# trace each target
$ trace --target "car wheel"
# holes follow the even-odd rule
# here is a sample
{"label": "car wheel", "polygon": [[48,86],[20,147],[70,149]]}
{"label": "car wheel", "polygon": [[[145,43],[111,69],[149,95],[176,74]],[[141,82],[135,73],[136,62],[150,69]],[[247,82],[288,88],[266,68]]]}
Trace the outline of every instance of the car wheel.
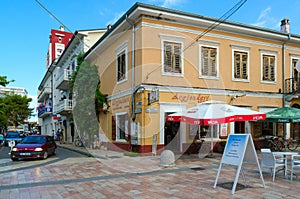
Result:
{"label": "car wheel", "polygon": [[19,159],[17,158],[11,158],[12,161],[17,161]]}
{"label": "car wheel", "polygon": [[43,159],[47,159],[48,155],[47,151],[45,151],[44,154]]}
{"label": "car wheel", "polygon": [[53,152],[53,155],[56,155],[56,147]]}

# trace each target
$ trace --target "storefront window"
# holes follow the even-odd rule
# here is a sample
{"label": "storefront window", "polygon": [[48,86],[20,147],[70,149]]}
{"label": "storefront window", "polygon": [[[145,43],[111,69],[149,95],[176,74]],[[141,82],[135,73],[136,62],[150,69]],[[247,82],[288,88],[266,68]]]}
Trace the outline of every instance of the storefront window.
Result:
{"label": "storefront window", "polygon": [[210,138],[219,138],[219,131],[218,129],[219,125],[208,126],[190,125],[189,124],[190,128],[189,136],[191,139],[195,139]]}

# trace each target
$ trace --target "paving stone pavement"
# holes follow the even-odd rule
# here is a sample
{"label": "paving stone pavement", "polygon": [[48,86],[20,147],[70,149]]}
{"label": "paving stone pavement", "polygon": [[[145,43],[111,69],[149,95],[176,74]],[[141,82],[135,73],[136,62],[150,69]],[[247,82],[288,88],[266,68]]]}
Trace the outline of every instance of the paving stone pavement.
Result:
{"label": "paving stone pavement", "polygon": [[[246,178],[245,183],[240,175],[237,187],[236,192],[231,194],[232,183],[234,179],[236,171],[235,167],[228,165],[224,165],[221,171],[217,187],[213,188],[222,154],[214,154],[214,158],[205,158],[201,159],[196,155],[176,157],[175,167],[160,167],[160,156],[150,156],[130,157],[126,156],[122,153],[102,150],[88,150],[82,147],[76,147],[72,145],[64,144],[60,146],[86,154],[86,157],[73,158],[69,158],[63,161],[56,161],[37,167],[26,167],[26,169],[0,168],[0,198],[29,199],[39,198],[44,199],[111,198],[126,199],[169,198],[167,199],[196,198],[245,198],[254,199],[265,198],[269,199],[278,198],[300,198],[300,177],[291,182],[283,176],[283,174],[278,173],[274,183],[267,170],[262,171],[266,187],[263,187],[256,165],[243,165],[244,171]],[[297,174],[300,176],[300,169]]]}

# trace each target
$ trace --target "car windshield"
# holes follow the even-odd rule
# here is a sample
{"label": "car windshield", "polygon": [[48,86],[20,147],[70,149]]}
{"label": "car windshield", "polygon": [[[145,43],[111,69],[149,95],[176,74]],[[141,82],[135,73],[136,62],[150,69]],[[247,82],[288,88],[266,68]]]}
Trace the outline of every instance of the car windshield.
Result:
{"label": "car windshield", "polygon": [[16,138],[20,137],[20,136],[18,132],[10,132],[6,134],[6,138]]}
{"label": "car windshield", "polygon": [[36,136],[28,136],[20,143],[27,144],[42,144],[46,143],[46,137]]}

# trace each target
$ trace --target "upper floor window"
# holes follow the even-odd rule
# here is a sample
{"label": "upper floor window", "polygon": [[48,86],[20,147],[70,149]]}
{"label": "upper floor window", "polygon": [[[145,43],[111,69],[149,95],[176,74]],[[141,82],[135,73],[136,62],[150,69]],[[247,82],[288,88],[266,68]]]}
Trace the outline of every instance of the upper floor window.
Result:
{"label": "upper floor window", "polygon": [[300,73],[297,69],[296,66],[297,63],[300,59],[298,59],[292,58],[292,64],[293,72],[293,76],[296,81],[296,82],[300,82]]}
{"label": "upper floor window", "polygon": [[218,69],[217,64],[218,59],[217,54],[217,48],[213,47],[211,47],[201,46],[200,62],[200,76],[204,76],[217,77],[218,75]]}
{"label": "upper floor window", "polygon": [[248,80],[248,52],[240,51],[234,51],[234,56],[233,54],[234,61],[233,59],[234,71],[234,79],[237,79]]}
{"label": "upper floor window", "polygon": [[273,55],[268,55],[264,54],[263,56],[262,54],[262,80],[265,81],[270,81],[274,82],[275,80],[275,56]]}
{"label": "upper floor window", "polygon": [[171,42],[167,41],[165,41],[163,42],[163,46],[164,58],[163,56],[164,63],[163,72],[166,73],[176,73],[181,74],[182,72],[182,58],[181,60],[182,44],[180,43]]}
{"label": "upper floor window", "polygon": [[126,42],[122,44],[117,48],[116,67],[116,73],[117,83],[122,82],[127,80],[127,69],[128,71],[127,62],[127,42]]}

